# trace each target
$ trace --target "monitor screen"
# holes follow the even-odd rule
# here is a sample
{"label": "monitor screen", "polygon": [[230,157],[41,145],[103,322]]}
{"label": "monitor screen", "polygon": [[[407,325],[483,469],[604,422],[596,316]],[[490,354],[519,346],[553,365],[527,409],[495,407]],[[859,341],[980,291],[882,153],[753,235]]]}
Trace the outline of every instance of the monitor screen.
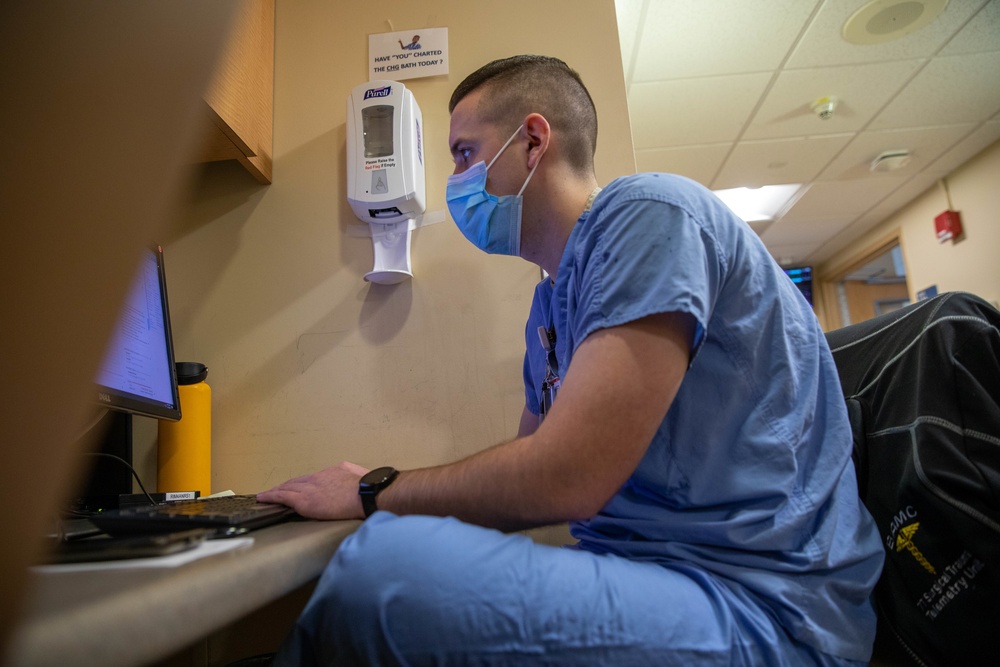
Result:
{"label": "monitor screen", "polygon": [[812,281],[812,271],[811,267],[795,267],[793,268],[783,268],[784,271],[803,295],[810,306],[813,306]]}
{"label": "monitor screen", "polygon": [[162,248],[158,247],[144,251],[140,266],[130,288],[95,382],[98,404],[120,411],[174,421],[181,417],[171,333]]}

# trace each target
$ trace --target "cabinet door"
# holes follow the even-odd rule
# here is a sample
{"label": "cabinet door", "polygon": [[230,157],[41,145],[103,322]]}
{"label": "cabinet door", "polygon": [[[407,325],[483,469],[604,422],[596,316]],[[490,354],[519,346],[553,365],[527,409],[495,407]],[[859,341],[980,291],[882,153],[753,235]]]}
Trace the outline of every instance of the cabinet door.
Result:
{"label": "cabinet door", "polygon": [[211,86],[205,97],[211,122],[199,161],[210,161],[236,159],[261,183],[270,184],[272,171],[273,86],[274,61],[274,0],[242,0],[225,49],[220,57]]}

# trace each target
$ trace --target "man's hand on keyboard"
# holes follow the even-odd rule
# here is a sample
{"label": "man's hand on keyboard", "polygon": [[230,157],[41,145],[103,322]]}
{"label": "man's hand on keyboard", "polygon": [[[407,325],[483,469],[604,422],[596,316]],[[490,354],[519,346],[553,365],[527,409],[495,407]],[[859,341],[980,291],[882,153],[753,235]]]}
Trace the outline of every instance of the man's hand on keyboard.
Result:
{"label": "man's hand on keyboard", "polygon": [[352,519],[364,519],[364,514],[358,490],[360,478],[369,470],[349,462],[343,462],[337,465],[314,473],[289,480],[267,491],[257,494],[257,499],[262,502],[283,504],[292,508],[303,517],[325,520]]}

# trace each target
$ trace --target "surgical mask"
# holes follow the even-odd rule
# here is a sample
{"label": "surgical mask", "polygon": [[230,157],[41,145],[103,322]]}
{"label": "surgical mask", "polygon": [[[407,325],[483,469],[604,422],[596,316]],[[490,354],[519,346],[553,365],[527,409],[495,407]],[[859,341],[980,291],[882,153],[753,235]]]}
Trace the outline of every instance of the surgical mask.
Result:
{"label": "surgical mask", "polygon": [[518,134],[523,125],[515,131],[487,166],[482,160],[460,174],[449,176],[446,192],[447,205],[453,218],[465,237],[476,246],[487,253],[519,256],[522,207],[522,195],[539,163],[535,164],[517,195],[494,196],[485,191],[488,170]]}

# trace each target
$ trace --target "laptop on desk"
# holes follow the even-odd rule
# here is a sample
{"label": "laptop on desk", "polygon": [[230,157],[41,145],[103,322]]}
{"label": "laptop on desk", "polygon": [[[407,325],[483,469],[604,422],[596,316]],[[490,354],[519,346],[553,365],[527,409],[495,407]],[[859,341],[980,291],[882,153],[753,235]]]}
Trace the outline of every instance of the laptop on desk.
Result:
{"label": "laptop on desk", "polygon": [[254,495],[232,495],[175,501],[154,505],[133,506],[100,513],[89,518],[97,527],[113,536],[174,532],[197,528],[214,529],[213,537],[228,537],[245,534],[250,531],[294,518],[298,516],[292,509],[283,505],[258,502]]}

